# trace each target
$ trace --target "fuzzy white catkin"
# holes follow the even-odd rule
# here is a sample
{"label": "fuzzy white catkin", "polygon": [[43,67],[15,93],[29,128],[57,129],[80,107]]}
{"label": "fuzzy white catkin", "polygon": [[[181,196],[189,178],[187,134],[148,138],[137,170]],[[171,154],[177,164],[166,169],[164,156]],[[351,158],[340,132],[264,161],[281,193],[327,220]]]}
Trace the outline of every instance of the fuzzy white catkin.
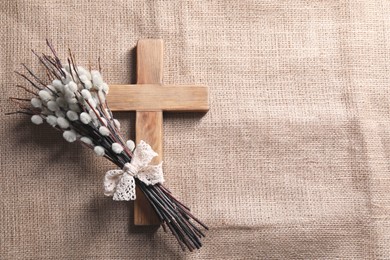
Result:
{"label": "fuzzy white catkin", "polygon": [[48,102],[48,101],[53,99],[52,95],[47,91],[45,90],[40,90],[38,94],[42,101],[47,102]]}
{"label": "fuzzy white catkin", "polygon": [[80,106],[76,103],[71,103],[73,104],[69,104],[69,109],[70,109],[75,112],[80,112],[81,110],[80,111]]}
{"label": "fuzzy white catkin", "polygon": [[55,126],[57,125],[57,117],[52,115],[48,115],[46,118],[46,122],[50,125],[54,127]]}
{"label": "fuzzy white catkin", "polygon": [[75,96],[74,92],[71,91],[68,86],[65,86],[65,90],[64,95],[65,99],[70,99],[75,97]]}
{"label": "fuzzy white catkin", "polygon": [[63,134],[64,139],[69,142],[70,142],[70,143],[75,141],[77,140],[77,136],[75,131],[73,130],[67,130],[69,131],[64,131]]}
{"label": "fuzzy white catkin", "polygon": [[92,110],[93,109],[89,110],[89,115],[90,115],[92,119],[97,119],[97,117],[94,111]]}
{"label": "fuzzy white catkin", "polygon": [[84,99],[88,100],[92,98],[90,91],[86,89],[84,89],[81,91],[81,95],[82,95]]}
{"label": "fuzzy white catkin", "polygon": [[85,75],[79,73],[80,81],[84,83],[84,82],[89,81],[88,77]]}
{"label": "fuzzy white catkin", "polygon": [[91,81],[88,81],[84,82],[85,89],[89,89],[88,90],[92,88],[92,82]]}
{"label": "fuzzy white catkin", "polygon": [[91,73],[86,69],[84,67],[78,66],[77,69],[78,73],[79,73],[81,81],[83,81],[84,82],[82,78],[81,77],[82,76],[84,76],[89,80],[93,79],[91,77]]}
{"label": "fuzzy white catkin", "polygon": [[130,151],[133,151],[135,147],[135,145],[134,141],[130,140],[127,140],[126,143],[127,148],[128,147]]}
{"label": "fuzzy white catkin", "polygon": [[72,81],[68,83],[68,87],[70,91],[74,93],[75,92],[78,90],[78,87],[76,83]]}
{"label": "fuzzy white catkin", "polygon": [[99,129],[100,134],[102,134],[104,136],[109,136],[110,132],[108,128],[104,126],[101,126]]}
{"label": "fuzzy white catkin", "polygon": [[47,104],[48,109],[54,112],[60,109],[60,108],[57,102],[55,101],[49,101]]}
{"label": "fuzzy white catkin", "polygon": [[116,119],[112,120],[114,121],[114,124],[116,128],[120,129],[120,122]]}
{"label": "fuzzy white catkin", "polygon": [[106,97],[105,93],[103,91],[99,90],[98,93],[99,102],[104,103],[105,103]]}
{"label": "fuzzy white catkin", "polygon": [[56,100],[57,103],[59,107],[65,108],[67,107],[67,103],[65,99],[62,97],[58,97]]}
{"label": "fuzzy white catkin", "polygon": [[102,89],[102,86],[104,82],[103,82],[100,72],[95,70],[92,70],[91,72],[92,80],[94,87],[99,90]]}
{"label": "fuzzy white catkin", "polygon": [[57,91],[55,87],[51,85],[47,85],[47,89],[49,93],[57,93]]}
{"label": "fuzzy white catkin", "polygon": [[38,108],[42,107],[42,101],[39,99],[34,97],[34,98],[31,99],[31,103],[33,107]]}
{"label": "fuzzy white catkin", "polygon": [[102,88],[106,95],[109,93],[109,88],[108,84],[104,83],[103,82]]}
{"label": "fuzzy white catkin", "polygon": [[111,115],[109,111],[109,109],[105,109],[105,111],[107,115],[108,118],[111,119]]}
{"label": "fuzzy white catkin", "polygon": [[66,103],[71,104],[76,104],[78,102],[76,98],[70,98],[65,100],[68,102]]}
{"label": "fuzzy white catkin", "polygon": [[70,76],[65,76],[67,77],[61,77],[61,80],[64,85],[68,84],[71,80],[72,80]]}
{"label": "fuzzy white catkin", "polygon": [[93,97],[93,98],[97,105],[101,104],[100,100],[99,99],[98,94],[94,96]]}
{"label": "fuzzy white catkin", "polygon": [[67,129],[69,127],[69,123],[68,120],[63,117],[58,117],[57,120],[57,124],[63,129]]}
{"label": "fuzzy white catkin", "polygon": [[66,77],[61,77],[62,83],[65,85],[69,83],[71,80],[72,82],[72,78],[68,71],[66,69],[62,68],[62,71],[65,73]]}
{"label": "fuzzy white catkin", "polygon": [[92,108],[96,108],[96,104],[97,106],[95,99],[93,98],[89,98],[91,99],[88,99],[89,104]]}
{"label": "fuzzy white catkin", "polygon": [[52,85],[54,86],[57,91],[62,92],[63,92],[64,88],[63,90],[64,86],[60,80],[56,79],[52,81]]}
{"label": "fuzzy white catkin", "polygon": [[80,115],[80,119],[82,123],[87,124],[89,124],[90,123],[92,119],[90,115],[88,113],[84,112],[83,111]]}
{"label": "fuzzy white catkin", "polygon": [[[64,70],[65,68],[66,72],[70,72],[71,71],[70,68],[69,64],[65,64],[63,68]],[[74,69],[72,65],[71,69],[72,67],[72,71]]]}
{"label": "fuzzy white catkin", "polygon": [[55,111],[55,115],[58,117],[65,117],[65,113],[63,111],[57,110],[59,111]]}
{"label": "fuzzy white catkin", "polygon": [[101,146],[95,146],[94,148],[94,152],[98,155],[96,156],[104,156],[105,152],[104,148]]}
{"label": "fuzzy white catkin", "polygon": [[31,118],[32,123],[37,124],[35,125],[39,125],[43,123],[43,120],[41,116],[37,115],[33,115]]}
{"label": "fuzzy white catkin", "polygon": [[75,121],[78,120],[78,114],[75,112],[71,110],[69,110],[68,112],[67,110],[66,116],[67,114],[67,118],[71,121]]}
{"label": "fuzzy white catkin", "polygon": [[113,143],[111,148],[112,148],[113,151],[118,154],[122,153],[123,149],[122,145],[121,145],[118,143]]}
{"label": "fuzzy white catkin", "polygon": [[102,117],[101,120],[103,121],[103,125],[106,126],[107,126],[107,120],[106,119]]}
{"label": "fuzzy white catkin", "polygon": [[81,141],[89,145],[92,145],[93,144],[92,140],[88,137],[86,137],[84,136],[80,138]]}
{"label": "fuzzy white catkin", "polygon": [[80,75],[80,79],[84,84],[85,89],[89,90],[90,89],[92,88],[92,83],[89,78],[85,75]]}

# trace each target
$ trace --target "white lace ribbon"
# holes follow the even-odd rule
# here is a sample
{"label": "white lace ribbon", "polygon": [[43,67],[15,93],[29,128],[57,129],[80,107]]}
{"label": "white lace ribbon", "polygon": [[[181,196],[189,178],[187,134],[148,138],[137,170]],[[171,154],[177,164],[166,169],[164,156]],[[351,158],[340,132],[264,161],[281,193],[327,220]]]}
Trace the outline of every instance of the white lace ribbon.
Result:
{"label": "white lace ribbon", "polygon": [[122,170],[111,170],[106,173],[104,180],[104,194],[107,196],[113,196],[113,200],[120,201],[136,200],[135,183],[135,177],[147,185],[152,185],[164,182],[162,167],[162,163],[155,165],[149,165],[153,158],[158,155],[147,143],[141,140],[139,144],[136,147],[133,153],[133,157],[131,163],[126,163]]}

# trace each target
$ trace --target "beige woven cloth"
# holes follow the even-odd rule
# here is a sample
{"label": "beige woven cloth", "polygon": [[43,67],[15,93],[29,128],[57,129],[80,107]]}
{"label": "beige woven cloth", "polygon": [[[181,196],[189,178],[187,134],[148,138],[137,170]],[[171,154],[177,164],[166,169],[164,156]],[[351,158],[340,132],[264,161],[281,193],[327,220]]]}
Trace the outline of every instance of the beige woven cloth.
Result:
{"label": "beige woven cloth", "polygon": [[[0,79],[2,92],[0,109],[1,159],[0,188],[0,259],[333,259],[390,259],[390,90],[390,1],[324,1],[320,0],[272,1],[172,1],[2,0],[0,4]],[[25,116],[7,117],[3,113],[13,109],[7,97],[17,95],[15,84],[23,82],[12,73],[24,62],[34,68],[38,68],[30,50],[47,51],[44,40],[50,38],[63,58],[69,46],[75,54],[79,64],[95,64],[100,55],[105,79],[110,83],[135,83],[135,57],[133,48],[139,38],[163,38],[165,43],[164,82],[174,84],[207,84],[210,88],[211,110],[206,114],[169,113],[164,116],[164,169],[168,187],[211,227],[202,249],[196,253],[182,252],[171,234],[133,226],[132,202],[114,202],[103,195],[102,177],[113,165],[81,147],[66,143],[58,133],[49,127],[32,125]],[[134,115],[130,113],[116,114],[124,126],[123,135],[134,136]]]}

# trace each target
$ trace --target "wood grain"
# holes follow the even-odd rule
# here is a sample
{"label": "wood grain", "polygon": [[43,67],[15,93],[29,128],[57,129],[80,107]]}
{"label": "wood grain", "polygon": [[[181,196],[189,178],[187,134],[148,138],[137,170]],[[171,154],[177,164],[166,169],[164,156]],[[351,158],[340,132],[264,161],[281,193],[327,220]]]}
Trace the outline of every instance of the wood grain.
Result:
{"label": "wood grain", "polygon": [[162,85],[145,84],[141,85],[110,85],[110,91],[107,98],[110,105],[111,110],[116,111],[167,111],[185,111],[196,112],[208,111],[209,107],[208,100],[208,90],[206,86],[184,85],[184,86]]}
{"label": "wood grain", "polygon": [[[163,153],[162,141],[163,133],[162,125],[163,119],[163,115],[162,111],[156,111],[152,112],[136,112],[136,142],[137,144],[142,140],[146,142],[151,145],[154,151],[158,153],[158,156],[153,159],[152,164],[157,164],[162,161]],[[141,190],[137,188],[136,193],[137,198],[135,201],[135,207],[134,212],[135,216],[135,225],[159,225],[159,220],[149,202]]]}
{"label": "wood grain", "polygon": [[[163,40],[148,39],[138,40],[137,51],[137,84],[162,84],[163,66]],[[154,159],[153,163],[158,163],[162,161],[162,132],[163,126],[162,121],[162,111],[143,111],[140,108],[136,113],[136,141],[143,140],[151,145],[151,147],[160,155]],[[143,193],[137,188],[136,194],[137,198],[134,204],[134,225],[159,225],[160,223],[154,210]]]}
{"label": "wood grain", "polygon": [[137,84],[148,84],[153,83],[162,84],[163,70],[163,39],[143,39],[138,41],[137,48]]}

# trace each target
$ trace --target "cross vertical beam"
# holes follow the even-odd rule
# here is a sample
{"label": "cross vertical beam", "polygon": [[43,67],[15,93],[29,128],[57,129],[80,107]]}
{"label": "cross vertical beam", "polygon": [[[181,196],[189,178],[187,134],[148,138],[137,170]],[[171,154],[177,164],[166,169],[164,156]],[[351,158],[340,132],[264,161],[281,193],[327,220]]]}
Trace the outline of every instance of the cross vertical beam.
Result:
{"label": "cross vertical beam", "polygon": [[[145,39],[138,41],[137,50],[137,84],[162,84],[163,70],[163,40]],[[153,159],[152,163],[157,164],[162,161],[163,151],[162,145],[163,141],[163,114],[162,110],[147,111],[137,110],[136,113],[136,142],[137,144],[142,140],[151,145],[152,149],[158,153],[158,156]],[[158,225],[159,221],[157,216],[149,202],[141,190],[137,186],[136,194],[137,198],[134,205],[134,225]]]}
{"label": "cross vertical beam", "polygon": [[[136,111],[136,141],[137,145],[141,139],[148,143],[160,155],[153,160],[152,164],[157,164],[162,161],[163,147],[163,112],[175,111],[186,112],[207,112],[209,108],[208,99],[208,89],[206,86],[188,85],[183,86],[169,85],[162,85],[163,67],[163,40],[145,39],[138,41],[137,50],[137,84],[129,85],[110,85],[110,92],[107,98],[110,107],[112,111]],[[134,205],[134,221],[135,225],[158,225],[159,221],[154,210],[145,196],[137,187],[137,198]]]}

